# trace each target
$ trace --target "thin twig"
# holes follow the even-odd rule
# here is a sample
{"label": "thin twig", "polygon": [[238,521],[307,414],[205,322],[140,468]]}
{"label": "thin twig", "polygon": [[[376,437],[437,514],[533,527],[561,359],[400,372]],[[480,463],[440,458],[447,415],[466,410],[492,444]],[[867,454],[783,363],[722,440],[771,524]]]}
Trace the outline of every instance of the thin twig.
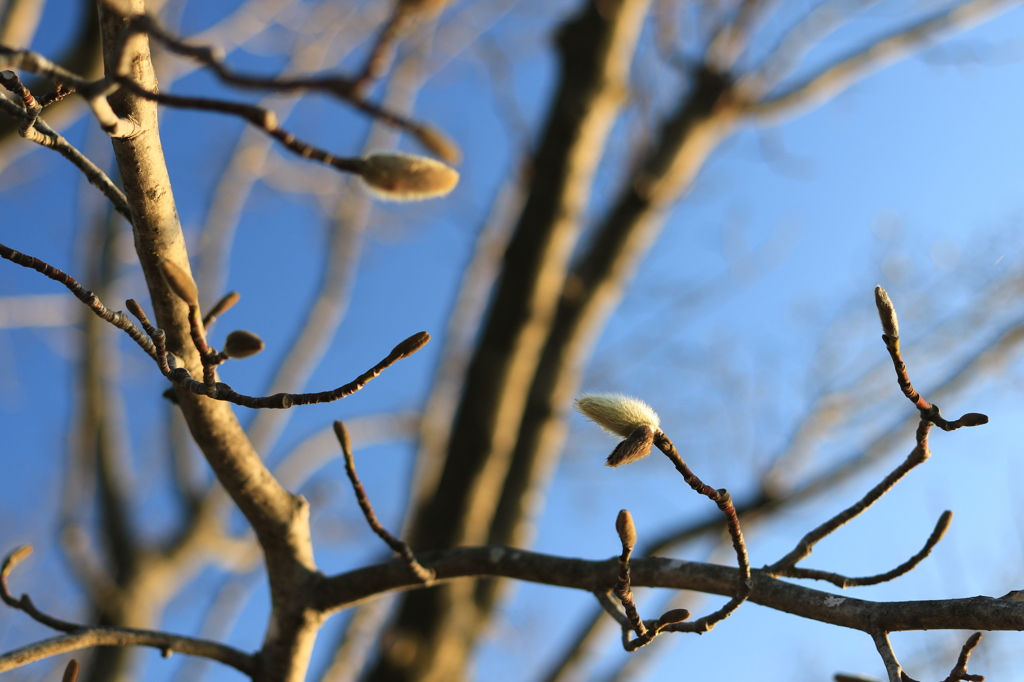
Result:
{"label": "thin twig", "polygon": [[796,547],[778,561],[765,569],[767,573],[773,576],[788,576],[797,563],[809,556],[817,543],[868,509],[909,472],[930,457],[927,434],[932,425],[929,421],[922,419],[918,429],[918,443],[904,461],[900,464],[857,502],[834,516],[809,532],[800,540]]}
{"label": "thin twig", "polygon": [[[89,182],[100,190],[113,205],[116,210],[131,223],[132,219],[126,197],[107,175],[82,153],[54,130],[43,119],[36,117],[33,126],[23,133],[24,138],[39,145],[52,149],[66,158],[81,171]],[[0,97],[0,110],[18,120],[26,120],[26,111],[16,103],[4,97]]]}
{"label": "thin twig", "polygon": [[726,518],[727,526],[737,558],[739,569],[735,593],[729,601],[715,612],[691,622],[671,625],[666,628],[671,631],[694,632],[703,633],[711,630],[717,623],[731,615],[747,598],[751,589],[751,577],[749,560],[741,528],[731,496],[726,489],[714,489],[704,483],[690,470],[667,435],[659,429],[654,435],[654,445],[666,455],[683,477],[685,482],[694,490],[715,502]]}
{"label": "thin twig", "polygon": [[985,678],[983,675],[969,674],[967,670],[968,661],[973,650],[977,645],[982,637],[982,632],[974,632],[967,640],[963,646],[961,652],[955,665],[948,676],[941,682],[957,682],[961,681],[972,682],[984,682]]}
{"label": "thin twig", "polygon": [[0,76],[0,84],[5,88],[20,98],[25,114],[19,129],[19,134],[25,138],[29,129],[33,128],[43,107],[33,96],[31,92],[22,83],[15,73],[11,71],[1,71]]}
{"label": "thin twig", "polygon": [[344,398],[362,389],[367,383],[396,362],[414,353],[429,341],[430,335],[426,332],[419,332],[397,345],[388,356],[351,382],[329,391],[297,394],[282,393],[261,397],[248,396],[237,392],[224,382],[216,382],[214,395],[208,395],[206,383],[194,379],[186,368],[173,366],[166,376],[174,383],[193,393],[255,409],[287,409],[294,406],[327,403]]}
{"label": "thin twig", "polygon": [[150,357],[157,358],[157,351],[152,341],[121,311],[112,311],[104,306],[95,293],[87,290],[71,276],[41,260],[0,244],[0,257],[4,258],[24,267],[32,269],[57,282],[61,283],[98,316],[118,328],[124,330]]}
{"label": "thin twig", "polygon": [[203,326],[207,329],[215,322],[218,317],[222,315],[235,305],[236,305],[240,298],[240,293],[232,291],[224,295],[206,314],[202,319]]}
{"label": "thin twig", "polygon": [[839,574],[812,569],[807,569],[794,567],[784,573],[787,577],[828,581],[841,588],[875,585],[892,580],[905,574],[912,570],[926,558],[944,535],[950,524],[953,512],[946,510],[940,517],[933,531],[920,551],[901,565],[887,572],[869,577],[851,578]]}
{"label": "thin twig", "polygon": [[[656,621],[644,622],[640,617],[633,599],[633,594],[630,587],[630,572],[629,559],[636,541],[636,529],[629,511],[624,509],[619,512],[616,522],[616,528],[622,547],[622,553],[618,559],[619,571],[613,593],[619,600],[625,612],[624,619],[614,616],[623,626],[622,633],[623,646],[626,651],[632,652],[650,643],[667,625],[680,623],[689,617],[689,612],[685,609],[674,609],[666,612]],[[607,595],[596,593],[599,601],[606,610],[610,608],[617,613],[613,604],[606,603]],[[631,630],[637,636],[631,640],[629,636]]]}
{"label": "thin twig", "polygon": [[765,569],[772,576],[793,575],[789,572],[802,560],[811,554],[816,543],[865,511],[886,493],[911,470],[929,458],[928,434],[933,424],[949,432],[965,426],[977,426],[988,422],[988,416],[976,413],[969,413],[952,422],[943,419],[937,406],[926,401],[913,386],[900,352],[899,323],[893,303],[884,288],[878,286],[875,290],[875,300],[883,332],[882,338],[893,362],[900,389],[919,411],[921,416],[916,433],[916,445],[906,459],[860,500],[805,535],[794,549],[778,561]]}
{"label": "thin twig", "polygon": [[30,545],[24,545],[7,554],[0,570],[0,597],[8,606],[23,611],[35,620],[53,629],[65,632],[72,632],[82,629],[80,625],[52,617],[40,611],[34,604],[28,595],[24,594],[19,598],[15,598],[10,591],[7,581],[8,576],[15,566],[32,554],[34,548]]}
{"label": "thin twig", "polygon": [[77,631],[61,636],[45,639],[0,655],[0,674],[37,661],[73,651],[100,646],[147,646],[155,648],[168,655],[174,652],[211,659],[237,669],[249,677],[255,671],[255,659],[253,655],[220,643],[158,631],[105,627],[84,627]]}
{"label": "thin twig", "polygon": [[412,571],[423,583],[430,584],[435,578],[435,572],[422,566],[416,559],[408,544],[389,533],[379,522],[356,472],[351,446],[351,440],[347,430],[342,421],[335,421],[333,427],[344,456],[346,472],[352,484],[358,503],[369,526],[392,550],[399,554],[408,565]]}
{"label": "thin twig", "polygon": [[[374,118],[411,134],[431,150],[429,140],[436,132],[431,126],[414,121],[382,107],[365,101],[361,93],[372,79],[380,76],[372,66],[355,80],[334,74],[308,76],[266,77],[240,74],[230,69],[224,61],[221,50],[211,47],[190,45],[163,28],[154,17],[147,15],[128,16],[128,26],[120,38],[117,53],[123,55],[128,40],[134,35],[145,34],[160,42],[171,51],[196,60],[212,69],[221,81],[243,88],[269,90],[281,92],[322,92],[333,96]],[[261,114],[254,110],[265,111],[258,107],[196,98],[178,98],[147,91],[127,77],[127,65],[121,64],[118,69],[117,82],[128,87],[140,95],[170,106],[207,109],[241,116],[260,127]],[[291,135],[283,131],[279,134],[266,130],[288,146],[286,138]],[[408,14],[398,10],[396,14]]]}

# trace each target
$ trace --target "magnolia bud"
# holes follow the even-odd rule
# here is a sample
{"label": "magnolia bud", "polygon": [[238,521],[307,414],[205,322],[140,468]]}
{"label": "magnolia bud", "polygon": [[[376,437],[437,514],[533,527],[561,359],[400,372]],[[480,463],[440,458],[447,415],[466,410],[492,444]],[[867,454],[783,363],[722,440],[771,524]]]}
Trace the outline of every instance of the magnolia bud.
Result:
{"label": "magnolia bud", "polygon": [[618,514],[616,521],[616,530],[624,549],[631,552],[635,545],[637,537],[635,526],[629,510],[623,509]]}
{"label": "magnolia bud", "polygon": [[334,421],[333,426],[336,437],[343,451],[346,455],[351,452],[351,441],[349,433],[342,421]]}
{"label": "magnolia bud", "polygon": [[358,171],[369,190],[383,200],[398,201],[415,201],[447,195],[457,185],[459,178],[458,172],[441,162],[427,157],[396,153],[374,153],[364,158],[363,163]]}
{"label": "magnolia bud", "polygon": [[414,131],[419,142],[428,150],[447,163],[453,165],[458,165],[462,159],[462,153],[457,144],[440,130],[432,126],[422,125]]}
{"label": "magnolia bud", "polygon": [[979,413],[966,413],[958,421],[964,426],[969,427],[987,424],[989,420],[989,416]]}
{"label": "magnolia bud", "polygon": [[650,454],[653,443],[654,433],[650,426],[642,425],[633,431],[628,438],[621,442],[606,459],[606,465],[612,467],[628,464],[643,458]]}
{"label": "magnolia bud", "polygon": [[600,393],[596,394],[585,394],[578,397],[575,403],[575,409],[608,432],[623,438],[629,438],[640,426],[648,426],[653,432],[659,429],[660,419],[651,407],[641,400],[617,393]]}
{"label": "magnolia bud", "polygon": [[262,339],[254,333],[244,330],[237,330],[228,334],[224,347],[224,354],[233,359],[241,359],[250,357],[260,352],[264,349],[265,345]]}
{"label": "magnolia bud", "polygon": [[389,355],[394,361],[406,358],[419,350],[428,343],[431,337],[428,332],[422,331],[411,336],[396,345]]}
{"label": "magnolia bud", "polygon": [[198,293],[196,285],[189,273],[183,268],[168,260],[164,259],[159,264],[164,277],[171,290],[190,307],[198,307]]}
{"label": "magnolia bud", "polygon": [[688,610],[682,608],[667,610],[659,619],[659,625],[663,626],[684,621],[689,618],[690,614]]}
{"label": "magnolia bud", "polygon": [[76,659],[71,659],[66,666],[62,681],[63,682],[76,682],[78,678],[80,667]]}
{"label": "magnolia bud", "polygon": [[876,286],[875,291],[875,300],[884,334],[894,339],[899,339],[899,332],[898,321],[894,307],[889,296],[884,288],[880,286]]}

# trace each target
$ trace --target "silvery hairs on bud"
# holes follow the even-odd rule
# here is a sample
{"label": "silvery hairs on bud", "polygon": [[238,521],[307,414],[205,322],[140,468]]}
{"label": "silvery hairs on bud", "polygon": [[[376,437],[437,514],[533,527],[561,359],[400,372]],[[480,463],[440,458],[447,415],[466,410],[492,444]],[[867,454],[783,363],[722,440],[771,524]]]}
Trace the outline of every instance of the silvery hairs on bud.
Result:
{"label": "silvery hairs on bud", "polygon": [[575,402],[575,409],[608,432],[621,438],[629,439],[639,427],[648,426],[653,433],[659,430],[660,420],[657,414],[649,405],[638,399],[618,393],[594,393],[580,395]]}

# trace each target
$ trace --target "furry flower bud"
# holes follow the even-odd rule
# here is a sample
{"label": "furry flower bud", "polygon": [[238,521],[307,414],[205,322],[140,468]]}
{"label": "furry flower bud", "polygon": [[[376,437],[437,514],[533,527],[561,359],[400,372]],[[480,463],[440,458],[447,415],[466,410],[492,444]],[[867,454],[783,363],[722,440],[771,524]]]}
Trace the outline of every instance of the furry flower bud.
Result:
{"label": "furry flower bud", "polygon": [[880,286],[876,286],[875,291],[875,300],[884,334],[895,339],[899,339],[899,330],[898,321],[892,301],[884,288]]}
{"label": "furry flower bud", "polygon": [[652,433],[659,430],[660,419],[654,410],[641,400],[618,393],[597,393],[580,395],[575,402],[575,409],[608,432],[619,437],[628,439],[642,426],[649,427]]}
{"label": "furry flower bud", "polygon": [[451,192],[459,182],[459,173],[452,168],[441,162],[428,157],[391,152],[370,154],[364,158],[359,173],[368,189],[380,199],[392,201],[414,201],[444,196]]}

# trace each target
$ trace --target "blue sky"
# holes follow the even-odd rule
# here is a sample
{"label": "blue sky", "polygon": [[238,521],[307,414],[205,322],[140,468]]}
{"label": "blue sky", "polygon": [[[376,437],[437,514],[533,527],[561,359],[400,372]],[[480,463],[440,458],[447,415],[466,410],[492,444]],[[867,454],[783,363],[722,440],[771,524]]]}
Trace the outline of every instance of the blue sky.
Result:
{"label": "blue sky", "polygon": [[[812,112],[771,129],[744,128],[715,151],[690,192],[668,216],[663,233],[598,344],[585,389],[629,391],[652,403],[695,471],[711,484],[749,493],[759,469],[782,447],[817,391],[845,385],[887,361],[873,309],[872,288],[883,283],[901,311],[906,347],[923,349],[921,364],[907,351],[911,376],[925,391],[1024,309],[1012,299],[973,327],[953,327],[944,355],[931,335],[939,323],[959,318],[982,287],[1017,276],[1024,262],[1020,233],[1024,44],[1024,16],[1020,10],[870,77]],[[348,381],[375,363],[401,338],[426,329],[436,341],[342,403],[296,410],[269,462],[336,419],[421,408],[442,346],[446,317],[482,218],[511,162],[507,130],[493,102],[494,79],[472,49],[444,62],[417,100],[415,115],[447,130],[464,148],[463,183],[450,198],[416,206],[385,205],[374,208],[348,314],[308,387],[319,391]],[[947,406],[947,417],[974,410],[991,415],[990,426],[932,437],[933,458],[864,516],[821,544],[807,564],[855,575],[885,571],[915,553],[943,509],[955,511],[953,527],[931,559],[893,584],[855,590],[854,597],[891,600],[996,595],[1020,588],[1021,529],[1013,483],[1021,478],[1018,435],[1021,363],[1014,359]],[[77,327],[0,329],[0,425],[6,474],[0,482],[0,550],[30,541],[38,552],[14,585],[51,611],[72,618],[81,604],[53,537],[74,391]],[[242,292],[242,301],[214,333],[215,345],[233,328],[251,329],[268,341],[268,351],[222,373],[239,391],[263,391],[315,286],[326,226],[320,204],[263,183],[247,201],[234,245],[228,287]],[[632,510],[642,540],[711,511],[656,457],[617,471],[600,465],[614,443],[578,417],[564,459],[554,477],[535,546],[539,551],[601,559],[618,551],[612,523],[620,507]],[[640,653],[649,679],[824,680],[837,671],[883,674],[869,637],[747,605],[706,637],[674,637]],[[0,241],[76,274],[87,248],[77,231],[97,209],[97,196],[60,157],[38,149],[0,172]],[[517,585],[484,646],[475,680],[535,680],[592,605],[591,596],[543,586]],[[166,438],[160,376],[124,341],[119,362],[141,524],[153,536],[168,531],[175,510],[166,487]],[[239,129],[231,121],[203,114],[167,112],[163,139],[184,227],[192,244]],[[333,573],[375,561],[383,550],[363,524],[339,462],[332,462],[302,490],[314,503],[314,538],[321,569]],[[549,93],[553,64],[539,7],[525,6],[497,19],[486,35],[510,53],[514,94],[534,134]],[[782,556],[807,530],[853,501],[899,460],[896,453],[828,496],[747,531],[754,567]],[[400,443],[370,447],[358,454],[359,471],[385,525],[400,527],[413,447]],[[367,123],[339,105],[313,97],[288,124],[324,144],[356,153]],[[964,637],[932,632],[893,636],[898,655],[914,678],[945,676]],[[892,380],[883,402],[866,406],[865,426],[822,442],[809,471],[847,455],[870,433],[911,412]],[[193,633],[222,575],[210,569],[168,607],[165,628]],[[986,638],[970,669],[1000,680],[1017,679],[1013,634]],[[229,641],[248,650],[259,646],[267,597],[257,578]],[[882,6],[811,56],[818,63],[884,25],[899,25],[899,8]],[[0,265],[0,297],[61,292],[56,284],[7,262]],[[233,56],[240,68],[275,69],[289,33],[282,28]],[[61,131],[105,167],[111,155],[94,122],[81,118]],[[0,648],[9,649],[44,633],[24,617],[0,610]],[[56,49],[68,35],[60,1],[49,4],[36,50]],[[587,679],[604,679],[625,657],[614,635],[606,638]],[[148,655],[147,680],[171,680],[184,658]],[[124,296],[142,296],[140,275],[127,257],[121,266]],[[171,85],[171,91],[199,92],[212,88],[212,78],[197,72]],[[192,7],[183,17],[183,33],[201,30],[216,18]],[[639,592],[641,613],[652,617],[666,595]],[[705,541],[680,556],[706,561],[714,546]],[[318,640],[329,646],[344,617],[336,617]],[[718,602],[690,596],[689,608],[701,614]],[[236,673],[213,666],[208,680],[240,679]],[[618,159],[610,157],[601,178],[614,178]],[[315,653],[313,672],[324,666],[328,646]],[[54,675],[37,665],[22,680]],[[711,560],[732,563],[730,555],[716,552]],[[332,183],[329,170],[313,174]]]}

